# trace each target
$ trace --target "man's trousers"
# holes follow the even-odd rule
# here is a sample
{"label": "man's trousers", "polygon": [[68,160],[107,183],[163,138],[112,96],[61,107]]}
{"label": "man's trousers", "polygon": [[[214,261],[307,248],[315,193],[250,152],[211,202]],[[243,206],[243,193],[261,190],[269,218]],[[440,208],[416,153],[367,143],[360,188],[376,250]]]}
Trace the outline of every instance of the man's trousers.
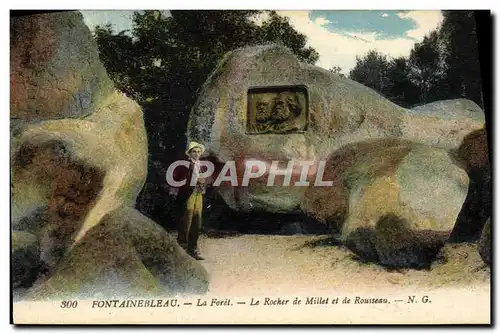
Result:
{"label": "man's trousers", "polygon": [[197,245],[199,233],[201,229],[202,223],[203,195],[201,192],[193,192],[186,201],[182,218],[178,228],[178,235],[177,239],[180,246],[187,250],[188,253],[192,254],[196,253],[198,248]]}

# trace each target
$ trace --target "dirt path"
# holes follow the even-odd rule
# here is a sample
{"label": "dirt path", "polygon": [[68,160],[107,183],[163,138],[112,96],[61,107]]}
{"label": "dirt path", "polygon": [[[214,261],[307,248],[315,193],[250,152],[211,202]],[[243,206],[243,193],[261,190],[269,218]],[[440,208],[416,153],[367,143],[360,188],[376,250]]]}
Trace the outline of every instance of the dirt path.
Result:
{"label": "dirt path", "polygon": [[489,289],[490,281],[490,269],[484,266],[475,244],[448,245],[441,251],[441,255],[430,270],[414,270],[408,269],[391,271],[372,263],[360,263],[350,251],[340,245],[332,245],[331,239],[326,236],[286,236],[245,235],[234,237],[216,238],[200,237],[200,248],[206,260],[201,262],[211,275],[211,285],[210,292],[217,294],[254,294],[258,295],[272,292],[277,295],[315,291],[324,292],[341,289],[345,294],[361,290],[371,290],[409,288],[419,288],[430,289],[446,287],[456,287]]}

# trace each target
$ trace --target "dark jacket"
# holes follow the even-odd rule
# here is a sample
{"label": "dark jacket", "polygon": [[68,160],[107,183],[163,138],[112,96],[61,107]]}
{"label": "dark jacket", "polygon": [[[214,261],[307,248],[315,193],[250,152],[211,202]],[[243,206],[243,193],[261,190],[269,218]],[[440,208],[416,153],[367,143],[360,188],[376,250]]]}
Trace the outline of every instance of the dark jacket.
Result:
{"label": "dark jacket", "polygon": [[[177,199],[180,201],[186,201],[193,192],[196,186],[190,186],[190,184],[195,165],[190,159],[186,158],[186,161],[189,161],[189,167],[179,166],[174,170],[173,177],[175,181],[179,181],[186,180],[185,184],[178,188]],[[206,171],[206,167],[202,165],[200,172]]]}

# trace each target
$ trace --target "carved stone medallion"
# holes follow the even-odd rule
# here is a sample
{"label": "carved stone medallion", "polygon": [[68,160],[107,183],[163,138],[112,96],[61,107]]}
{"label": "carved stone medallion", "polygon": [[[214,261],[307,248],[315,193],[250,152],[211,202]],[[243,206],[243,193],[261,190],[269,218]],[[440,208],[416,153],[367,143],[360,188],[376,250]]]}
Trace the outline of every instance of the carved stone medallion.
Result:
{"label": "carved stone medallion", "polygon": [[302,132],[307,129],[308,117],[308,98],[307,89],[303,86],[285,86],[281,87],[266,87],[252,88],[248,90],[247,129],[247,134],[258,134],[275,133],[279,134],[286,133]]}

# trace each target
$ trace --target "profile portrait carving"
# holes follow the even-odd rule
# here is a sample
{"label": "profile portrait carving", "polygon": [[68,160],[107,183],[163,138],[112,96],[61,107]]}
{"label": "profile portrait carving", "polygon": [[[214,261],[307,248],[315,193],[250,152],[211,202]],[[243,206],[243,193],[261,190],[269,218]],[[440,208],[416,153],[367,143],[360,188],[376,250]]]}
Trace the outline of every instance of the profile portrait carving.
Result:
{"label": "profile portrait carving", "polygon": [[306,87],[296,86],[290,87],[268,87],[248,90],[247,133],[252,134],[279,133],[288,133],[305,131],[307,127],[307,111],[308,104]]}

